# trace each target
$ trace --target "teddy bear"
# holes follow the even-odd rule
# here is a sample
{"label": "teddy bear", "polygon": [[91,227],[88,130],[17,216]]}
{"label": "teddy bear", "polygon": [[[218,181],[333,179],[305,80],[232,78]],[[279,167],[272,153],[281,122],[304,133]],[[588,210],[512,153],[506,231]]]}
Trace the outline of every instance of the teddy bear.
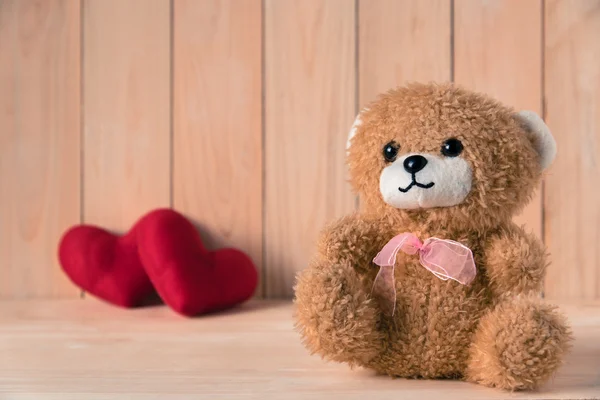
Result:
{"label": "teddy bear", "polygon": [[545,122],[533,111],[517,111],[487,95],[449,83],[409,83],[383,93],[358,113],[346,145],[349,181],[361,204],[358,211],[332,222],[322,230],[308,266],[298,273],[294,287],[295,326],[306,349],[324,359],[369,369],[393,377],[432,379],[458,379],[511,391],[536,389],[546,382],[561,365],[574,340],[567,320],[557,307],[544,302],[540,295],[548,260],[547,251],[539,238],[511,221],[530,200],[542,176],[556,156],[556,144]]}

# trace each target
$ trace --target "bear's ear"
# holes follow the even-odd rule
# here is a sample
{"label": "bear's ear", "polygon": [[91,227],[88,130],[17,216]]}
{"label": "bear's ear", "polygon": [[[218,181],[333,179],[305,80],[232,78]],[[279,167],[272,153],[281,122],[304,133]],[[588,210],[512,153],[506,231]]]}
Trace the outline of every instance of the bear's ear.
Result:
{"label": "bear's ear", "polygon": [[368,109],[364,108],[366,109],[361,110],[356,117],[348,135],[346,147],[346,151],[348,151],[351,145],[351,141],[352,139],[356,134],[358,128],[362,123],[361,114]]}
{"label": "bear's ear", "polygon": [[545,170],[551,165],[555,158],[557,153],[557,148],[556,143],[548,127],[543,120],[537,113],[527,110],[517,112],[516,116],[519,121],[523,123],[528,131],[528,136],[533,145],[540,157],[540,161],[542,169]]}

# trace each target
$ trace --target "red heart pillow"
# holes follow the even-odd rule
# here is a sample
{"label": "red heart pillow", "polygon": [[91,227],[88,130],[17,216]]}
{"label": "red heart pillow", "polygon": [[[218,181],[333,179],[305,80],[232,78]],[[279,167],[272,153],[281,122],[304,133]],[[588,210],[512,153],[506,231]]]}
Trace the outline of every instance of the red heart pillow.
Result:
{"label": "red heart pillow", "polygon": [[111,303],[125,307],[139,306],[155,289],[164,302],[180,314],[191,316],[229,308],[248,299],[253,295],[258,283],[258,273],[250,258],[241,251],[229,248],[211,251],[205,249],[195,228],[184,216],[170,209],[157,209],[142,217],[126,235],[119,237],[95,226],[81,225],[70,229],[62,237],[59,247],[59,257],[63,270],[75,284],[91,294]]}
{"label": "red heart pillow", "polygon": [[90,225],[80,225],[69,229],[62,237],[59,246],[59,260],[64,271],[74,284],[91,294],[113,304],[124,307],[132,307],[140,305],[145,298],[155,291],[139,259],[135,232],[135,228],[121,238],[112,234],[101,228]]}
{"label": "red heart pillow", "polygon": [[253,295],[258,283],[258,273],[251,259],[241,251],[229,248],[209,252],[203,245],[196,229],[184,216],[170,209],[159,209],[149,213],[139,221],[137,231],[138,251],[143,265],[155,288],[165,303],[180,314],[191,316],[229,308],[248,299]]}

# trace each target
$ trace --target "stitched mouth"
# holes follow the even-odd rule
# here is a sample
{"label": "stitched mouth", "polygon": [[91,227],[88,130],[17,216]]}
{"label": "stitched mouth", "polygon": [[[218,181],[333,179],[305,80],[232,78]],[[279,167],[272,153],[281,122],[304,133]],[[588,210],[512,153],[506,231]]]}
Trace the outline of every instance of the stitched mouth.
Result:
{"label": "stitched mouth", "polygon": [[403,193],[409,192],[408,191],[414,186],[416,186],[420,188],[428,189],[434,186],[434,182],[431,182],[427,184],[423,184],[416,181],[416,177],[415,174],[412,174],[412,181],[406,188],[402,188],[400,187],[397,189]]}

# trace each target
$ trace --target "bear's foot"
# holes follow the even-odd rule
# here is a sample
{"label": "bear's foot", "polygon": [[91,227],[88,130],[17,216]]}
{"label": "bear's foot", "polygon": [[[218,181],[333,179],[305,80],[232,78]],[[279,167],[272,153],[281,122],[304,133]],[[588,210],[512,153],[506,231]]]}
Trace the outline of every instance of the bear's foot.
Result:
{"label": "bear's foot", "polygon": [[551,306],[530,298],[515,298],[517,299],[503,301],[481,319],[471,347],[466,375],[466,380],[487,386],[501,388],[507,390],[528,390],[535,389],[548,380],[559,367],[572,339],[571,333],[564,317]]}

